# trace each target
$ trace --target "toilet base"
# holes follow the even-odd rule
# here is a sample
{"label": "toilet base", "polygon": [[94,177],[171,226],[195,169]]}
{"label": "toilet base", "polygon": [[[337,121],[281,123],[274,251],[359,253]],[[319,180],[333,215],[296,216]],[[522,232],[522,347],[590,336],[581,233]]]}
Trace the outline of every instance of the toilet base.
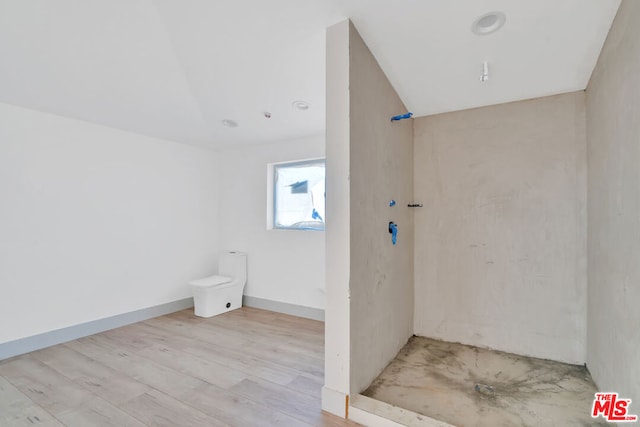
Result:
{"label": "toilet base", "polygon": [[217,287],[194,289],[194,314],[199,317],[209,318],[223,313],[237,309],[242,307],[242,288],[239,286],[229,286],[221,289]]}

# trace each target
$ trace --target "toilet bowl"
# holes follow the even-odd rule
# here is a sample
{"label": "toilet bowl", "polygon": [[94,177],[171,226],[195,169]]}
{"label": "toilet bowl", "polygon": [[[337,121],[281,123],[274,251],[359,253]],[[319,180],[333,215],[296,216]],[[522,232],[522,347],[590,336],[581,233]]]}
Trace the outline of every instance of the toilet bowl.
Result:
{"label": "toilet bowl", "polygon": [[201,317],[210,317],[242,307],[242,298],[243,292],[247,279],[247,254],[239,252],[228,252],[222,254],[219,260],[218,269],[218,274],[189,282],[193,294],[195,315]]}

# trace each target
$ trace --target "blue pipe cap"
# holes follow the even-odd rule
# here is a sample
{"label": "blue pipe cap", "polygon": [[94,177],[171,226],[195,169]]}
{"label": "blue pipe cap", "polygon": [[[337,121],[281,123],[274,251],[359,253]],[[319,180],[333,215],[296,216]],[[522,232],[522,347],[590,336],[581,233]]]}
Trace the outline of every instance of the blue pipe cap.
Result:
{"label": "blue pipe cap", "polygon": [[407,112],[406,114],[398,115],[392,117],[391,119],[392,123],[393,121],[397,121],[405,119],[409,119],[412,117],[413,113],[411,112]]}
{"label": "blue pipe cap", "polygon": [[389,222],[388,228],[390,233],[392,234],[392,244],[395,245],[396,245],[397,241],[398,229],[397,224],[393,223],[394,222]]}

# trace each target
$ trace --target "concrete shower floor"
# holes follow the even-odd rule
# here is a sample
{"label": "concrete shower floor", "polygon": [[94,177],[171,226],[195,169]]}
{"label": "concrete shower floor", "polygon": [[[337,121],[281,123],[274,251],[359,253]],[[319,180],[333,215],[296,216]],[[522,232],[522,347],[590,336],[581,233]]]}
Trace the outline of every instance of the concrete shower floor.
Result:
{"label": "concrete shower floor", "polygon": [[609,425],[602,418],[592,419],[590,415],[591,406],[596,388],[586,367],[521,356],[459,344],[418,337],[413,337],[381,374],[362,395],[458,426],[470,427],[529,426],[535,427],[550,426],[594,426]]}

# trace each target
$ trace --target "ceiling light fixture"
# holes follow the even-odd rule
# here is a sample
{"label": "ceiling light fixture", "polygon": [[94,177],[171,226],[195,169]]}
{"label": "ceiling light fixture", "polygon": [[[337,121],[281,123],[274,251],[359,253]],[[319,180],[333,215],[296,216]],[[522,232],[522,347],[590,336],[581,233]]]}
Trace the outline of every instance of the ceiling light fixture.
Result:
{"label": "ceiling light fixture", "polygon": [[487,35],[495,32],[501,28],[505,24],[506,20],[506,15],[502,12],[491,12],[483,15],[476,19],[473,23],[471,28],[472,32],[478,35]]}
{"label": "ceiling light fixture", "polygon": [[238,123],[236,121],[229,119],[224,119],[221,121],[222,125],[223,125],[230,128],[234,128],[238,127]]}
{"label": "ceiling light fixture", "polygon": [[296,109],[301,111],[305,111],[309,109],[310,107],[309,103],[308,103],[304,101],[294,101],[292,104],[292,106]]}

